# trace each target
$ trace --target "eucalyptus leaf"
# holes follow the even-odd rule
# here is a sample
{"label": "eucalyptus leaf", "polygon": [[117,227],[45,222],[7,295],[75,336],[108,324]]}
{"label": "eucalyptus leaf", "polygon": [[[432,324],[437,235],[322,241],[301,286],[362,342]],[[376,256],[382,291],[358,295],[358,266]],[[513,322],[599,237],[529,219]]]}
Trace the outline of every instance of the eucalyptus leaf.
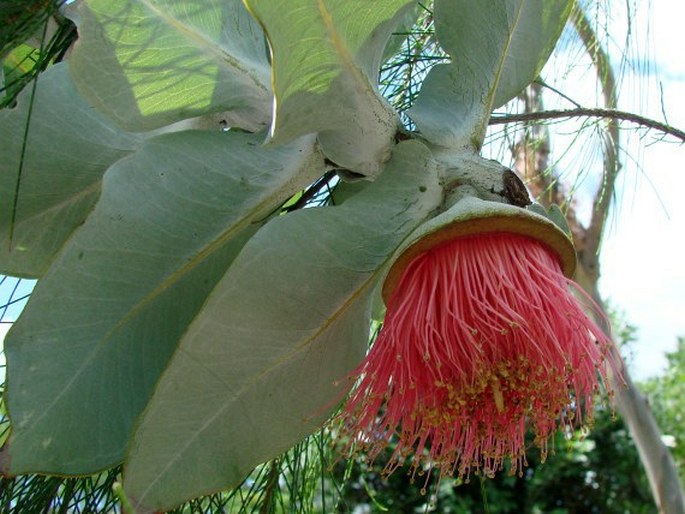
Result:
{"label": "eucalyptus leaf", "polygon": [[412,8],[406,10],[404,15],[396,26],[393,32],[390,36],[383,51],[381,61],[384,63],[395,56],[396,56],[406,42],[411,31],[419,16],[421,8],[418,2],[414,2]]}
{"label": "eucalyptus leaf", "polygon": [[263,26],[270,42],[273,59],[273,78],[277,108],[270,133],[273,143],[284,142],[308,133],[318,133],[322,149],[328,158],[341,167],[369,176],[376,176],[390,155],[398,125],[397,115],[379,93],[377,87],[380,64],[387,41],[395,28],[408,19],[416,4],[415,0],[348,0],[343,2],[330,0],[245,0],[246,5]]}
{"label": "eucalyptus leaf", "polygon": [[467,0],[435,0],[434,11],[437,37],[442,47],[452,58],[451,64],[433,67],[423,84],[416,103],[409,113],[426,139],[438,145],[450,148],[473,147],[480,150],[491,112],[517,95],[522,89],[536,78],[553,50],[570,12],[573,2],[569,0],[485,0],[474,2]]}
{"label": "eucalyptus leaf", "polygon": [[334,205],[341,205],[360,192],[369,187],[371,183],[365,180],[360,180],[351,182],[343,180],[340,180],[330,192],[331,204]]}
{"label": "eucalyptus leaf", "polygon": [[124,488],[140,512],[168,509],[191,497],[236,486],[255,465],[280,454],[321,425],[349,388],[348,374],[360,362],[368,343],[371,294],[387,260],[406,235],[440,204],[442,197],[437,170],[425,145],[412,140],[399,144],[380,178],[340,206],[305,209],[272,220],[249,241],[210,297],[205,308],[189,328],[162,377],[141,419],[126,458]]}
{"label": "eucalyptus leaf", "polygon": [[270,86],[270,69],[265,38],[259,26],[249,15],[240,0],[211,0],[188,2],[176,0],[82,0],[75,12],[74,20],[78,27],[79,39],[70,58],[74,78],[81,93],[97,108],[128,130],[148,130],[207,113],[228,111],[225,115],[228,125],[255,131],[267,126],[270,122],[272,98]]}
{"label": "eucalyptus leaf", "polygon": [[[30,86],[18,96],[18,106],[0,110],[0,227],[0,273],[28,277],[39,277],[45,272],[54,255],[77,226],[82,223],[99,195],[102,176],[108,167],[140,146],[145,136],[126,133],[95,111],[76,92],[66,64],[56,64],[39,76],[34,97]],[[32,102],[33,106],[26,141],[25,131]],[[25,141],[25,153],[22,164],[22,149]],[[9,239],[14,224],[11,245]]]}
{"label": "eucalyptus leaf", "polygon": [[28,305],[7,336],[4,349],[8,364],[6,400],[13,429],[0,454],[0,468],[9,473],[45,472],[70,475],[94,472],[120,462],[135,420],[146,405],[154,385],[179,340],[235,256],[260,223],[281,202],[319,176],[325,163],[311,136],[277,149],[266,150],[260,144],[264,136],[233,132],[190,131],[167,134],[148,140],[136,154],[115,164],[105,175],[101,199],[83,226],[77,230],[34,291]]}

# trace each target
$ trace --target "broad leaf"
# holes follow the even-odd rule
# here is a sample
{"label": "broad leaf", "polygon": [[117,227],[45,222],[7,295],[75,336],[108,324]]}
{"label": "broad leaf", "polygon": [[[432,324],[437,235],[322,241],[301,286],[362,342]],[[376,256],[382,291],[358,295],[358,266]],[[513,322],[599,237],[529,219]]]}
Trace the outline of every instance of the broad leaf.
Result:
{"label": "broad leaf", "polygon": [[226,120],[229,125],[254,130],[267,126],[270,121],[272,99],[268,53],[264,36],[258,25],[249,15],[240,0],[215,0],[193,1],[167,0],[83,0],[76,11],[79,39],[70,58],[74,78],[79,89],[95,107],[129,130],[145,130],[159,127],[184,119],[212,112],[227,111]]}
{"label": "broad leaf", "polygon": [[571,0],[485,0],[474,2],[467,0],[435,0],[436,34],[441,45],[451,56],[452,64],[435,66],[427,76],[415,105],[409,112],[424,136],[433,143],[450,148],[470,147],[481,148],[491,111],[515,96],[528,84],[536,78],[552,51],[567,19],[572,5]]}
{"label": "broad leaf", "polygon": [[149,140],[136,154],[115,164],[105,175],[102,197],[82,228],[77,230],[35,290],[23,314],[10,331],[4,347],[8,363],[7,404],[13,431],[0,456],[2,470],[9,473],[44,472],[67,474],[89,473],[120,462],[135,419],[146,405],[154,385],[179,340],[238,251],[260,221],[269,215],[276,205],[318,176],[325,163],[310,137],[279,149],[267,150],[260,145],[264,135],[193,131],[163,135]]}
{"label": "broad leaf", "polygon": [[[54,255],[74,229],[82,223],[99,195],[102,175],[111,164],[134,151],[141,143],[144,136],[125,133],[92,108],[78,95],[69,75],[67,64],[58,64],[51,67],[38,78],[21,172],[19,177],[22,148],[31,100],[31,88],[26,88],[18,98],[18,104],[15,108],[0,110],[0,219],[0,273],[37,278],[45,272]],[[19,184],[11,249],[9,239],[12,223],[18,179]]]}
{"label": "broad leaf", "polygon": [[349,0],[345,1],[319,0],[244,0],[251,11],[263,25],[270,42],[273,58],[273,78],[276,100],[276,110],[270,137],[276,142],[287,141],[305,134],[317,132],[323,150],[327,157],[341,167],[370,176],[377,175],[383,162],[389,158],[398,124],[396,115],[377,90],[380,61],[389,36],[398,24],[405,21],[416,2],[412,0]]}
{"label": "broad leaf", "polygon": [[406,235],[443,200],[435,166],[426,147],[419,142],[404,142],[397,147],[390,162],[378,180],[340,206],[306,209],[272,220],[250,240],[213,293],[201,315],[191,325],[157,387],[130,446],[125,467],[125,489],[141,511],[167,509],[191,497],[237,485],[254,466],[281,453],[320,426],[347,391],[347,374],[358,364],[368,343],[370,297],[384,264]]}
{"label": "broad leaf", "polygon": [[365,189],[370,186],[371,182],[364,180],[359,180],[351,182],[340,180],[336,186],[330,191],[330,203],[333,205],[341,205],[354,196]]}
{"label": "broad leaf", "polygon": [[387,42],[383,51],[381,59],[381,65],[386,62],[398,53],[406,42],[411,31],[418,18],[422,8],[418,2],[412,2],[413,7],[406,9],[404,15],[394,29]]}

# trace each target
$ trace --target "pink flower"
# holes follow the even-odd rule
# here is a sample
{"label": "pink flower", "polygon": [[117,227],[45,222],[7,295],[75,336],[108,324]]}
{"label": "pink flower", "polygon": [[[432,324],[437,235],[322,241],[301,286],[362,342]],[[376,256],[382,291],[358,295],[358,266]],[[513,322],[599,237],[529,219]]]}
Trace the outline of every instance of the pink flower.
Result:
{"label": "pink flower", "polygon": [[[390,473],[409,459],[415,472],[434,467],[442,475],[468,476],[473,471],[490,477],[509,461],[511,473],[521,472],[526,463],[524,435],[528,423],[545,458],[548,438],[558,429],[573,429],[591,421],[595,397],[601,382],[608,383],[606,364],[618,370],[614,350],[608,337],[590,320],[571,292],[574,283],[563,276],[559,259],[546,245],[529,237],[504,232],[461,237],[421,253],[406,268],[389,300],[384,326],[364,361],[353,374],[357,381],[341,415],[343,432],[349,435],[357,452],[366,451],[372,460],[392,441],[397,444],[384,472]],[[595,306],[587,296],[581,297],[591,307]]]}

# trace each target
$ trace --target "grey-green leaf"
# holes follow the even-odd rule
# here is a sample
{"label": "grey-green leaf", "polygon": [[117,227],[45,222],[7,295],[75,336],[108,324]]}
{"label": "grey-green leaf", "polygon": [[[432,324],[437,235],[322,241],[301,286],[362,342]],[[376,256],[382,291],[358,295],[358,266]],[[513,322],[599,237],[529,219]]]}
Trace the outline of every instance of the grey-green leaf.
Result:
{"label": "grey-green leaf", "polygon": [[274,142],[282,142],[309,133],[318,133],[322,148],[327,157],[341,167],[374,177],[389,157],[398,124],[398,117],[377,90],[379,67],[386,43],[395,27],[406,20],[416,2],[412,0],[345,0],[244,0],[250,10],[265,28],[273,55],[273,78],[276,100],[276,108],[271,135]]}
{"label": "grey-green leaf", "polygon": [[435,166],[425,145],[410,141],[399,144],[379,179],[340,206],[302,210],[270,221],[245,247],[185,335],[140,421],[125,462],[125,490],[141,512],[167,509],[189,498],[237,485],[254,466],[281,453],[321,425],[346,392],[348,373],[359,363],[367,345],[369,332],[370,296],[384,264],[406,235],[443,200]]}
{"label": "grey-green leaf", "polygon": [[147,141],[137,153],[117,163],[105,174],[102,196],[83,227],[77,230],[36,288],[26,308],[9,333],[4,347],[8,365],[6,400],[13,431],[0,456],[1,470],[12,473],[43,472],[65,474],[90,473],[121,462],[133,423],[147,403],[153,387],[180,338],[245,241],[276,205],[317,177],[325,165],[312,136],[277,149],[267,150],[260,145],[264,135],[194,131],[163,135]]}
{"label": "grey-green leaf", "polygon": [[572,7],[571,0],[483,0],[476,2],[465,0],[435,0],[436,34],[441,45],[451,56],[453,63],[432,69],[423,85],[416,103],[409,113],[425,137],[433,143],[450,148],[473,147],[480,149],[491,112],[515,96],[528,84],[536,78],[554,48]]}
{"label": "grey-green leaf", "polygon": [[[86,103],[78,94],[71,80],[67,65],[62,63],[53,66],[39,76],[35,94],[21,173],[19,177],[22,146],[31,100],[31,88],[26,88],[18,98],[18,105],[12,109],[7,108],[0,111],[0,273],[29,277],[38,277],[44,273],[53,257],[76,227],[82,223],[99,195],[102,176],[108,167],[140,146],[144,136],[125,133]],[[17,185],[20,178],[11,249],[9,238],[11,230]]]}
{"label": "grey-green leaf", "polygon": [[259,26],[247,12],[240,0],[206,0],[202,2],[182,2],[175,0],[82,0],[77,8],[75,18],[79,32],[79,39],[70,58],[74,78],[80,91],[96,107],[123,127],[135,131],[157,128],[180,120],[224,110],[228,125],[255,131],[270,124],[272,105],[268,51],[264,36]]}

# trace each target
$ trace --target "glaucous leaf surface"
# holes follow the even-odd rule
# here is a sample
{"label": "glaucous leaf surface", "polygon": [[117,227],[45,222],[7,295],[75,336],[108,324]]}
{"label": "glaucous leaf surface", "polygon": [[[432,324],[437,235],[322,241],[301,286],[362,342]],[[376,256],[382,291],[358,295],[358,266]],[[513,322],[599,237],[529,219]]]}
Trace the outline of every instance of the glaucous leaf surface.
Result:
{"label": "glaucous leaf surface", "polygon": [[325,163],[311,136],[269,151],[260,145],[264,134],[191,131],[164,135],[148,140],[137,153],[113,166],[104,177],[101,198],[83,226],[77,230],[37,286],[25,310],[9,332],[4,346],[8,369],[5,399],[12,425],[12,434],[0,453],[0,469],[9,473],[43,472],[65,474],[87,474],[120,462],[134,422],[148,401],[154,385],[179,340],[234,257],[258,225],[281,202],[318,176]]}
{"label": "glaucous leaf surface", "polygon": [[78,27],[79,39],[70,58],[73,75],[79,89],[93,105],[126,129],[137,131],[157,128],[180,120],[225,110],[227,125],[255,131],[267,126],[270,122],[272,106],[268,52],[263,32],[239,0],[81,0],[74,17]]}
{"label": "glaucous leaf surface", "polygon": [[305,209],[272,220],[248,242],[184,336],[139,423],[125,462],[125,490],[141,512],[166,509],[198,495],[236,486],[254,466],[285,451],[322,424],[351,384],[345,378],[361,359],[368,344],[370,304],[369,298],[385,263],[403,238],[443,201],[436,168],[426,147],[421,143],[410,141],[399,144],[381,177],[340,206]]}
{"label": "glaucous leaf surface", "polygon": [[19,96],[17,107],[0,110],[0,273],[28,277],[39,277],[45,272],[54,255],[76,227],[82,223],[99,195],[102,176],[108,167],[140,146],[144,136],[126,133],[96,111],[79,96],[73,84],[66,64],[57,64],[45,71],[38,79],[27,138],[16,205],[16,213],[11,248],[9,240],[26,125],[31,101],[31,87],[26,88]]}
{"label": "glaucous leaf surface", "polygon": [[274,142],[281,142],[310,133],[317,133],[323,150],[327,157],[341,167],[369,176],[377,175],[390,154],[398,124],[397,116],[377,90],[379,68],[385,46],[393,30],[410,15],[416,3],[412,0],[345,0],[246,0],[246,5],[264,27],[271,46],[276,104],[271,136]]}
{"label": "glaucous leaf surface", "polygon": [[554,48],[571,9],[572,2],[568,0],[485,0],[474,2],[467,0],[435,0],[434,10],[437,37],[442,47],[453,58],[450,64],[434,66],[425,79],[416,103],[409,113],[424,136],[433,143],[449,148],[472,147],[479,149],[482,144],[491,111],[514,97],[528,84],[536,78]]}

